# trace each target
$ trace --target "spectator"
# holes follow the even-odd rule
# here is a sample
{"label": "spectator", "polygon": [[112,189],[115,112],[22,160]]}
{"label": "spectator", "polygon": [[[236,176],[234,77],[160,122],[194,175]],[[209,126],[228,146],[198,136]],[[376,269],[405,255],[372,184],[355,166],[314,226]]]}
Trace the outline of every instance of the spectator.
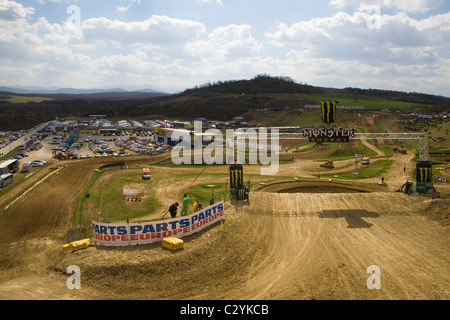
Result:
{"label": "spectator", "polygon": [[170,206],[168,212],[170,212],[171,216],[171,218],[175,218],[176,216],[179,204],[180,203],[176,202]]}
{"label": "spectator", "polygon": [[180,213],[181,216],[186,216],[188,212],[189,205],[190,199],[187,195],[188,194],[184,194],[182,209]]}

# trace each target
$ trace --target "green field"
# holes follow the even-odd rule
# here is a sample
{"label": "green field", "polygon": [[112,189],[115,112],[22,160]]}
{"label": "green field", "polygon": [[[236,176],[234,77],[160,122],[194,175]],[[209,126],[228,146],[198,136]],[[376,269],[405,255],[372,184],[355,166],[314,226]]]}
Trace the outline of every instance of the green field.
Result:
{"label": "green field", "polygon": [[394,162],[393,160],[379,160],[373,162],[369,165],[362,167],[360,174],[354,174],[353,171],[344,173],[330,174],[322,174],[321,176],[325,178],[332,178],[350,180],[354,180],[371,178],[379,176],[388,171]]}
{"label": "green field", "polygon": [[341,95],[337,94],[333,95],[329,94],[306,94],[305,98],[318,102],[324,100],[334,100],[339,101],[338,105],[353,106],[363,106],[367,109],[379,110],[386,109],[412,109],[413,103],[390,100],[382,98],[365,96],[360,96],[355,100],[354,96],[348,95]]}
{"label": "green field", "polygon": [[374,157],[378,155],[376,152],[363,145],[360,141],[360,148],[356,150],[342,149],[338,148],[330,154],[326,156],[313,159],[316,161],[329,161],[327,160],[337,161],[351,159],[355,157],[355,153],[361,153],[365,155],[367,157]]}
{"label": "green field", "polygon": [[11,191],[20,186],[23,182],[39,172],[50,166],[50,164],[46,164],[46,165],[39,167],[33,167],[29,172],[25,173],[18,173],[14,174],[13,181],[12,183],[6,186],[1,189],[1,195],[3,196],[7,194]]}
{"label": "green field", "polygon": [[[302,112],[289,110],[285,110],[283,111],[268,111],[260,114],[261,119],[257,121],[262,126],[290,126],[311,127],[317,125],[322,125],[321,115],[319,110],[307,110]],[[338,116],[334,125],[338,126],[345,122],[345,123],[352,122],[356,123],[357,119],[353,110],[348,112],[340,112]]]}
{"label": "green field", "polygon": [[[87,223],[92,219],[97,219],[101,221],[122,221],[155,213],[160,206],[158,200],[152,196],[155,192],[157,185],[154,178],[145,181],[141,179],[141,170],[127,170],[126,175],[124,172],[113,169],[106,169],[99,172],[95,172],[83,193],[80,195],[77,208],[74,214],[73,221],[74,225],[82,225]],[[127,203],[124,190],[128,185],[130,189],[140,190],[144,195],[141,201]],[[158,173],[154,175],[158,180]],[[96,208],[95,213],[92,208]]]}
{"label": "green field", "polygon": [[9,95],[5,96],[0,96],[0,101],[7,101],[13,103],[26,103],[31,102],[40,103],[40,102],[53,100],[55,99],[50,98],[40,97],[26,96]]}
{"label": "green field", "polygon": [[229,185],[226,183],[216,183],[212,184],[203,184],[195,185],[189,189],[189,196],[191,200],[191,203],[199,201],[197,202],[201,203],[205,207],[209,206],[211,199],[215,199],[213,200],[216,201],[220,199],[224,199],[228,196],[229,192]]}
{"label": "green field", "polygon": [[[4,153],[6,153],[4,154],[4,155],[0,157],[0,160],[5,160],[10,158],[16,154],[20,149],[20,147],[17,147],[13,149],[12,150],[7,152],[7,153],[4,152],[6,152],[6,150],[1,152],[3,152]],[[9,148],[4,148],[7,149]]]}

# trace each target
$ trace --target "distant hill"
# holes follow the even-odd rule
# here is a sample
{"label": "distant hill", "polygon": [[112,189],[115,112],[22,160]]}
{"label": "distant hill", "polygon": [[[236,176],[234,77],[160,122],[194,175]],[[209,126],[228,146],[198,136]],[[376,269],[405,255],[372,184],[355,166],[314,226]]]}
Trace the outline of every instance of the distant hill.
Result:
{"label": "distant hill", "polygon": [[208,83],[188,89],[178,94],[163,97],[159,100],[140,107],[152,115],[162,115],[174,118],[187,118],[202,117],[210,119],[227,121],[236,116],[240,116],[251,110],[262,109],[277,111],[286,108],[298,108],[308,104],[318,104],[319,100],[331,98],[341,101],[341,105],[363,105],[367,103],[366,110],[379,110],[389,106],[388,108],[405,110],[410,109],[444,109],[450,107],[450,98],[418,93],[409,93],[393,91],[351,88],[342,89],[319,87],[296,83],[290,77],[274,77],[266,75],[259,75],[249,80],[234,80],[212,83]]}
{"label": "distant hill", "polygon": [[75,98],[72,96],[77,95],[77,98],[86,98],[91,99],[97,96],[101,99],[106,98],[135,98],[139,98],[158,95],[167,95],[167,93],[162,92],[151,89],[143,89],[130,91],[119,88],[105,89],[85,89],[63,88],[58,88],[28,87],[8,87],[0,86],[0,92],[5,92],[23,95],[33,95],[44,96],[55,98]]}
{"label": "distant hill", "polygon": [[239,80],[221,81],[214,83],[209,83],[190,89],[185,90],[181,95],[200,94],[206,92],[216,94],[271,94],[275,93],[282,94],[316,94],[325,93],[324,88],[316,87],[309,85],[295,83],[290,77],[275,77],[264,75],[259,75],[249,80]]}
{"label": "distant hill", "polygon": [[[0,101],[0,130],[27,128],[42,122],[65,117],[86,117],[92,114],[104,114],[111,118],[122,118],[143,119],[160,118],[184,120],[191,120],[197,118],[206,118],[211,120],[228,121],[237,116],[248,115],[250,111],[261,110],[279,111],[287,108],[294,109],[302,107],[307,104],[316,104],[323,99],[338,99],[341,105],[366,105],[366,113],[384,108],[407,110],[419,109],[430,111],[439,111],[450,110],[450,98],[420,93],[410,93],[394,91],[371,89],[347,88],[341,89],[317,87],[305,84],[300,84],[287,77],[273,77],[265,75],[258,75],[252,79],[223,81],[203,84],[176,94],[168,94],[155,92],[151,89],[134,92],[118,89],[113,92],[98,90],[88,90],[77,94],[67,89],[51,88],[52,92],[32,94],[0,92],[4,99]],[[22,95],[23,99],[15,99],[16,104],[7,99],[7,95]],[[36,96],[49,99],[34,99],[30,101],[29,96]]]}

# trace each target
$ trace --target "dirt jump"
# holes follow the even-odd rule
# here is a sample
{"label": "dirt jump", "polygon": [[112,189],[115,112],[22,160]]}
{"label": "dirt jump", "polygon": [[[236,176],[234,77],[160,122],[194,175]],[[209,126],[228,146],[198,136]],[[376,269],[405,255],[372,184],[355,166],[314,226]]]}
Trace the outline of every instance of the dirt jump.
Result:
{"label": "dirt jump", "polygon": [[338,182],[327,181],[326,179],[322,180],[310,181],[312,180],[300,181],[302,180],[283,182],[275,183],[268,185],[264,185],[258,188],[258,191],[269,193],[358,193],[375,192],[380,191],[380,188],[375,187],[363,186],[353,184]]}
{"label": "dirt jump", "polygon": [[[101,159],[71,164],[36,187],[0,218],[0,299],[78,299],[211,300],[255,300],[414,299],[433,299],[446,300],[450,298],[450,255],[449,200],[410,196],[377,185],[370,181],[363,184],[329,181],[291,181],[262,185],[250,193],[249,201],[237,204],[227,201],[225,205],[226,218],[224,226],[216,225],[186,238],[184,250],[173,252],[162,249],[160,243],[122,247],[110,247],[95,245],[81,251],[65,252],[61,250],[61,238],[70,226],[72,214],[80,194],[88,182],[94,169],[107,162]],[[164,206],[191,183],[168,176],[157,196],[166,198]],[[67,268],[73,265],[79,266],[81,272],[81,290],[69,290],[67,286]],[[380,267],[380,288],[374,289],[368,287],[369,267],[374,265]],[[296,173],[308,176],[307,168],[311,163],[304,161],[280,167],[280,173],[288,172],[296,165]],[[162,155],[153,158],[137,157],[126,161],[150,166],[167,157]],[[394,179],[403,169],[403,163],[391,169],[399,171],[385,176]],[[180,172],[198,172],[198,168],[175,168]],[[210,168],[212,172],[227,172],[227,166]],[[257,173],[260,168],[246,167],[246,173]]]}

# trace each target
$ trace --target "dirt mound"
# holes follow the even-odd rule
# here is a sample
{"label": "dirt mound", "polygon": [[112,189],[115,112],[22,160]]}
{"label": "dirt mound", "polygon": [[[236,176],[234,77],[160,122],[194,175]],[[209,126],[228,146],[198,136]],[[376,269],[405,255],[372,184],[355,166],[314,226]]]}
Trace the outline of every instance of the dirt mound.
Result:
{"label": "dirt mound", "polygon": [[314,181],[310,180],[302,181],[293,181],[275,183],[261,186],[256,190],[259,192],[282,193],[362,193],[379,192],[382,190],[381,187],[371,186],[363,186],[354,184],[338,182],[332,182],[325,180],[316,180]]}
{"label": "dirt mound", "polygon": [[450,226],[450,199],[435,199],[430,201],[429,205],[428,205],[422,210],[422,214],[429,218],[438,222],[444,226]]}
{"label": "dirt mound", "polygon": [[339,211],[354,212],[375,212],[378,214],[398,214],[407,215],[412,214],[421,208],[425,209],[425,205],[421,197],[412,197],[399,193],[382,192],[360,193],[277,193],[255,192],[252,196],[252,200],[248,209],[249,212],[265,214],[280,215],[311,215],[316,216],[323,212]]}

